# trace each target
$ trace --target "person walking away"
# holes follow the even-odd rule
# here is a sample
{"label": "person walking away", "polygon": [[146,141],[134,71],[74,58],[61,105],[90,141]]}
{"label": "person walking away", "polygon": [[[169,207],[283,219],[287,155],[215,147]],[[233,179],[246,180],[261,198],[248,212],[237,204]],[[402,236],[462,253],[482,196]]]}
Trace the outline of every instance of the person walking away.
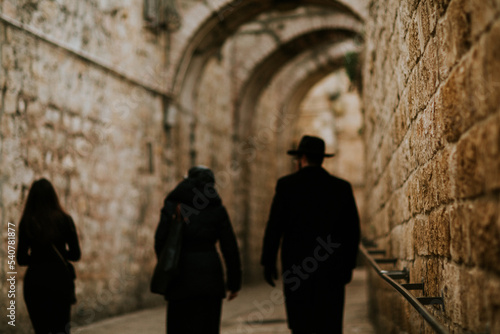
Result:
{"label": "person walking away", "polygon": [[62,333],[70,334],[70,320],[71,304],[75,302],[74,297],[74,269],[68,261],[79,261],[81,254],[77,233],[73,219],[62,208],[55,190],[51,183],[46,179],[42,178],[33,183],[29,192],[19,226],[19,233],[17,257],[18,264],[22,266],[28,266],[24,279],[24,298],[32,325],[36,334]]}
{"label": "person walking away", "polygon": [[[240,257],[236,238],[227,212],[218,193],[215,188],[215,180],[213,172],[205,167],[198,166],[191,168],[188,172],[188,177],[179,183],[175,189],[167,195],[161,213],[161,218],[155,234],[155,251],[158,258],[167,238],[168,225],[172,220],[178,204],[184,221],[180,255],[178,267],[178,274],[169,284],[165,298],[168,302],[167,311],[167,334],[218,334],[220,330],[220,325],[222,302],[226,295],[226,288],[229,292],[228,300],[234,299],[241,287],[241,268]],[[224,281],[224,275],[222,263],[216,248],[218,241],[226,269],[227,285]]]}
{"label": "person walking away", "polygon": [[298,171],[278,180],[264,236],[261,263],[264,267],[264,278],[272,287],[277,276],[277,254],[281,244],[281,255],[282,275],[288,324],[293,334],[342,334],[342,329],[345,289],[345,285],[351,281],[352,271],[356,264],[356,259],[360,237],[359,217],[351,185],[346,181],[329,174],[322,166],[325,157],[332,157],[334,154],[325,154],[325,143],[321,138],[310,136],[303,136],[297,150],[288,151],[288,155],[296,156]]}

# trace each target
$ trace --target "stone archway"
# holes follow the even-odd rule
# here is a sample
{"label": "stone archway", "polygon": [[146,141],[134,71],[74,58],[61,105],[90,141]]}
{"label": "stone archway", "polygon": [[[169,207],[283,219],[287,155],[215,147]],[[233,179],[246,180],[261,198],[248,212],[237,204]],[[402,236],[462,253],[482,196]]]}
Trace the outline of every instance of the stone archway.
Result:
{"label": "stone archway", "polygon": [[[319,30],[300,36],[286,44],[283,45],[259,63],[255,67],[251,74],[243,85],[237,101],[237,111],[241,120],[238,124],[245,124],[245,128],[241,125],[237,132],[244,136],[251,121],[255,104],[263,90],[280,68],[305,50],[312,49],[330,44],[334,45],[354,39],[358,35],[354,32],[341,30]],[[315,51],[321,53],[321,47]],[[342,56],[350,49],[345,49]]]}
{"label": "stone archway", "polygon": [[246,255],[245,262],[252,275],[259,274],[259,257],[262,238],[263,225],[266,221],[272,194],[272,190],[277,177],[282,175],[284,169],[277,166],[287,157],[284,153],[288,148],[293,120],[289,119],[290,114],[297,111],[287,105],[292,97],[297,95],[298,103],[314,84],[330,73],[343,67],[345,52],[359,52],[360,47],[351,41],[317,48],[305,52],[289,62],[271,76],[266,91],[270,91],[272,96],[269,100],[276,101],[272,104],[262,107],[260,104],[265,97],[257,96],[248,107],[252,110],[253,120],[249,121],[239,120],[247,127],[245,130],[246,136],[241,138],[240,143],[248,149],[236,152],[241,170],[233,193],[240,199],[236,204],[238,213],[238,224],[249,237],[242,246]]}
{"label": "stone archway", "polygon": [[[203,4],[199,3],[188,10],[184,17],[185,24],[180,29],[172,35],[171,60],[166,76],[173,79],[168,85],[168,89],[174,96],[180,93],[183,87],[192,82],[192,72],[197,73],[206,61],[223,43],[229,37],[243,24],[250,21],[261,13],[275,9],[287,10],[299,6],[299,2],[294,0],[277,2],[269,0],[246,2],[239,0],[231,1],[209,1]],[[351,16],[362,24],[367,14],[366,4],[362,1],[349,2],[344,0],[331,1],[319,0],[300,1],[300,6],[309,6],[313,5],[320,6],[335,12]]]}
{"label": "stone archway", "polygon": [[[264,19],[252,21],[251,25],[258,25],[259,27],[236,32],[228,39],[235,39],[243,35],[260,35],[257,48],[251,41],[246,45],[239,44],[238,49],[244,50],[245,56],[235,71],[234,92],[240,91],[240,86],[244,84],[266,58],[278,50],[282,53],[285,59],[291,57],[302,49],[309,38],[309,44],[326,43],[333,37],[330,31],[345,32],[347,36],[351,34],[360,40],[362,25],[357,19],[342,13],[318,11],[299,16],[295,13],[285,16],[274,11],[272,17]],[[199,89],[199,79],[209,59],[219,52],[225,52],[213,48],[210,54],[206,54],[202,57],[195,58],[191,64],[190,70],[186,76],[182,90],[178,94],[178,103],[183,110],[193,111],[193,102]],[[277,59],[274,63],[281,64]],[[221,49],[225,48],[224,44]]]}
{"label": "stone archway", "polygon": [[[323,7],[306,8],[314,13],[300,16],[294,11],[287,13],[294,18],[283,24],[286,20],[281,20],[279,26],[271,29],[272,42],[265,44],[259,42],[259,47],[248,52],[247,59],[240,67],[247,71],[238,76],[239,82],[231,87],[235,101],[231,117],[238,118],[242,115],[249,118],[251,114],[240,110],[241,101],[246,101],[253,94],[246,94],[255,88],[252,84],[248,84],[249,89],[241,90],[240,86],[245,85],[260,66],[261,71],[266,66],[281,65],[303,50],[310,47],[344,37],[360,39],[363,24],[358,15],[343,5],[336,4],[329,6],[320,2],[305,2],[304,4],[322,5]],[[190,40],[192,48],[197,45],[198,51],[191,56],[181,58],[179,65],[189,63],[182,81],[182,87],[176,88],[177,92],[170,103],[175,105],[180,112],[177,117],[183,119],[178,122],[188,126],[184,131],[174,130],[179,133],[179,139],[184,143],[191,142],[196,121],[196,112],[194,105],[199,91],[200,79],[210,59],[223,52],[219,44],[225,42],[220,40],[208,48],[200,48],[208,41],[197,43],[194,35],[184,39],[185,43]],[[191,145],[184,145],[184,156],[196,156],[195,148]],[[272,8],[265,14],[274,13],[273,21],[285,14]],[[195,16],[195,22],[189,26],[202,25],[200,18]],[[172,48],[173,65],[175,62],[176,52],[180,48]],[[233,128],[234,136],[241,137],[239,128]],[[238,23],[240,28],[245,22],[241,17],[237,17]],[[224,38],[232,39],[238,32],[230,36],[227,30]],[[252,18],[245,16],[247,20],[254,19],[251,24],[255,24],[255,16]],[[184,33],[180,30],[174,37]],[[237,11],[231,11],[231,15],[236,15]],[[271,68],[269,73],[273,73],[276,69]],[[178,68],[178,73],[185,71]],[[240,91],[247,92],[243,96]],[[240,123],[236,119],[235,124]],[[191,158],[192,162],[197,158]],[[253,92],[258,95],[259,91]]]}
{"label": "stone archway", "polygon": [[[247,157],[240,157],[241,148],[253,145],[245,139],[253,132],[254,112],[263,90],[273,79],[285,65],[300,58],[302,54],[308,54],[311,59],[309,64],[315,64],[305,72],[299,72],[305,76],[294,78],[290,83],[302,82],[303,89],[297,89],[297,96],[305,94],[307,85],[311,86],[321,78],[342,65],[342,56],[356,48],[339,48],[332,54],[328,54],[328,45],[344,45],[344,41],[352,41],[353,46],[362,39],[361,34],[363,23],[362,17],[343,2],[335,1],[303,1],[298,9],[290,11],[290,7],[283,8],[270,1],[258,1],[250,8],[244,3],[237,7],[232,2],[211,8],[200,4],[188,11],[195,20],[172,36],[173,42],[171,65],[176,64],[172,74],[173,80],[170,87],[176,104],[184,118],[194,120],[184,130],[186,142],[188,137],[207,135],[196,129],[198,111],[196,105],[200,92],[206,88],[200,86],[207,66],[217,67],[213,60],[227,55],[226,45],[237,36],[249,32],[240,30],[249,25],[256,26],[264,21],[262,15],[272,16],[274,20],[282,19],[282,24],[274,26],[270,23],[264,27],[269,30],[267,43],[262,43],[247,52],[236,72],[234,84],[231,88],[234,95],[228,116],[233,122],[232,136],[225,139],[232,147],[233,153],[230,159],[239,166],[237,173],[232,173],[231,199],[232,217],[238,234],[243,236],[243,256],[247,266],[254,266],[259,262],[255,257],[255,244],[247,239],[258,241],[249,227],[255,225],[250,214],[250,194],[248,190],[252,179],[252,173]],[[220,164],[220,159],[210,157],[205,154],[204,159],[210,163]],[[283,17],[292,13],[295,16],[286,22]],[[210,124],[200,123],[198,127],[203,127]],[[305,15],[296,15],[302,11],[307,11]],[[190,154],[194,148],[188,148]],[[294,8],[298,3],[292,2]],[[191,130],[192,135],[186,135]]]}

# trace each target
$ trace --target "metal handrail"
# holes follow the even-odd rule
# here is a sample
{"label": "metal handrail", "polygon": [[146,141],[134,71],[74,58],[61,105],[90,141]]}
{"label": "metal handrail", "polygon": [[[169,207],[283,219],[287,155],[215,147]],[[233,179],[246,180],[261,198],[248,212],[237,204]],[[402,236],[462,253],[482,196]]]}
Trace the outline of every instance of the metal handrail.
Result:
{"label": "metal handrail", "polygon": [[405,288],[400,284],[393,279],[390,275],[391,272],[386,270],[382,270],[363,245],[360,245],[360,249],[362,253],[368,262],[375,270],[380,277],[381,277],[400,293],[419,313],[427,322],[434,330],[436,333],[443,334],[449,334],[449,331],[426,309],[422,303]]}

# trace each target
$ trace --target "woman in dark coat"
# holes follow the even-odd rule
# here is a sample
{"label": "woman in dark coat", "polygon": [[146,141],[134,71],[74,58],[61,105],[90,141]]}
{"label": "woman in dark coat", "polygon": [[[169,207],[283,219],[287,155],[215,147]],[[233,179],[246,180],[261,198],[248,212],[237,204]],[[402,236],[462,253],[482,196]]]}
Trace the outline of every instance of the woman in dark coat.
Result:
{"label": "woman in dark coat", "polygon": [[[155,253],[159,255],[165,243],[168,225],[176,211],[176,207],[179,203],[184,223],[181,253],[179,261],[179,274],[173,279],[165,296],[168,302],[167,315],[167,333],[172,334],[219,334],[222,302],[226,295],[226,290],[229,291],[228,301],[235,298],[241,286],[241,266],[237,243],[228,214],[214,186],[215,179],[211,170],[204,167],[194,167],[189,170],[188,177],[179,184],[166,198],[162,209],[160,222],[155,235]],[[225,263],[227,281],[225,285],[223,266],[216,248],[217,240]]]}
{"label": "woman in dark coat", "polygon": [[74,301],[74,269],[68,261],[78,261],[81,254],[76,230],[73,220],[62,208],[52,184],[47,179],[40,179],[33,183],[29,193],[19,227],[19,235],[17,257],[18,264],[28,266],[24,279],[24,298],[32,324],[36,334],[61,333],[70,333],[70,313],[71,305]]}

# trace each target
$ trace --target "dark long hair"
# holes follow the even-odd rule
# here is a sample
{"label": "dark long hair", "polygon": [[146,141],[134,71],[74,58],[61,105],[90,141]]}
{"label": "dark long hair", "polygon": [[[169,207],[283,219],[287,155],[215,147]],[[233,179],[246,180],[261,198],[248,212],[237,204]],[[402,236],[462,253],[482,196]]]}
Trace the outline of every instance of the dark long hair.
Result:
{"label": "dark long hair", "polygon": [[20,223],[20,229],[30,238],[35,238],[42,241],[52,241],[60,234],[58,224],[66,214],[61,206],[55,190],[52,184],[47,179],[43,178],[33,182],[28,195]]}

